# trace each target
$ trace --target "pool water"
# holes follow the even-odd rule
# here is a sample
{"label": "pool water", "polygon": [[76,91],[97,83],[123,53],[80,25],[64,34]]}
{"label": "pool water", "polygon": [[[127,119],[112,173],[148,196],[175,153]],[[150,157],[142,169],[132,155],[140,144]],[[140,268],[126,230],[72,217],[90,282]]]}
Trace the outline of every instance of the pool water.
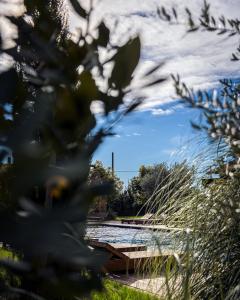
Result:
{"label": "pool water", "polygon": [[89,238],[93,238],[97,239],[102,242],[115,243],[122,243],[143,244],[149,247],[153,248],[157,247],[163,250],[170,249],[178,249],[183,247],[183,240],[179,234],[174,233],[176,234],[170,233],[157,231],[133,229],[131,228],[125,228],[105,226],[90,226],[87,228],[87,232],[86,236]]}

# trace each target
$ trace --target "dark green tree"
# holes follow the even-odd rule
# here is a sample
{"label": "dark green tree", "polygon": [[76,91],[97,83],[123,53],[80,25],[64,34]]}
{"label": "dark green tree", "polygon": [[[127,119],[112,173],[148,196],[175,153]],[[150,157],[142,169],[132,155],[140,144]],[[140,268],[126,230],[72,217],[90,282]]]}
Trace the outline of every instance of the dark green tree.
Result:
{"label": "dark green tree", "polygon": [[144,214],[144,212],[143,205],[146,199],[144,197],[143,191],[141,185],[141,180],[140,176],[134,176],[130,181],[127,188],[127,192],[126,194],[129,204],[131,204],[129,208],[130,210],[130,212],[126,214],[129,215],[133,215],[140,214],[140,215]]}
{"label": "dark green tree", "polygon": [[160,210],[160,207],[165,205],[171,197],[175,197],[177,202],[178,193],[182,195],[182,187],[188,186],[190,190],[194,180],[194,170],[192,167],[188,166],[186,162],[181,163],[176,163],[172,166],[168,166],[164,163],[158,164],[151,166],[141,166],[139,169],[139,175],[134,177],[130,182],[128,188],[128,194],[132,197],[133,201],[133,207],[138,210],[143,215],[146,211],[154,213]]}
{"label": "dark green tree", "polygon": [[[3,35],[0,31],[0,56],[9,55],[13,62],[8,68],[0,73],[0,144],[13,152],[14,160],[8,185],[11,192],[11,198],[18,210],[13,213],[6,211],[0,215],[0,240],[18,254],[19,259],[15,261],[0,261],[0,265],[11,274],[18,276],[20,285],[16,287],[1,279],[0,292],[3,298],[68,299],[79,298],[93,290],[101,287],[100,269],[104,260],[98,252],[89,249],[84,239],[87,215],[95,198],[110,193],[109,189],[101,184],[92,186],[87,185],[92,155],[105,138],[113,133],[114,124],[137,107],[143,99],[135,99],[128,104],[124,104],[124,97],[132,90],[129,86],[140,57],[140,40],[138,36],[131,38],[121,46],[111,44],[110,40],[111,32],[102,21],[96,27],[94,36],[90,33],[91,14],[93,7],[88,12],[75,0],[70,0],[73,9],[86,25],[76,40],[67,35],[67,29],[61,15],[59,1],[44,2],[39,0],[24,0],[26,14],[19,16],[9,16],[7,10],[0,13],[17,29],[17,34],[14,38],[14,45],[9,48],[3,46]],[[94,100],[100,101],[104,110],[103,125],[97,126],[96,115],[90,110]],[[109,55],[107,62],[100,62],[99,52],[103,47]],[[39,203],[35,203],[33,192],[37,187],[45,192],[39,194]],[[107,63],[113,63],[113,69],[107,77],[103,72]],[[101,89],[97,83],[97,76],[106,82],[106,89]],[[11,118],[5,118],[7,105],[12,107]],[[3,161],[8,153],[1,147],[0,157]],[[17,214],[20,209],[22,214]]]}
{"label": "dark green tree", "polygon": [[95,163],[91,165],[91,167],[89,175],[89,184],[91,185],[108,184],[112,187],[112,191],[110,195],[105,196],[103,199],[105,199],[107,203],[107,209],[109,214],[111,215],[115,213],[117,214],[119,213],[121,209],[120,196],[122,192],[123,188],[123,182],[114,174],[112,172],[111,168],[105,168],[102,163],[103,162],[97,161]]}
{"label": "dark green tree", "polygon": [[152,166],[145,167],[143,165],[139,170],[139,174],[141,182],[140,182],[143,193],[145,199],[148,199],[153,196],[160,187],[166,184],[169,176],[169,171],[167,165],[163,163],[159,164]]}

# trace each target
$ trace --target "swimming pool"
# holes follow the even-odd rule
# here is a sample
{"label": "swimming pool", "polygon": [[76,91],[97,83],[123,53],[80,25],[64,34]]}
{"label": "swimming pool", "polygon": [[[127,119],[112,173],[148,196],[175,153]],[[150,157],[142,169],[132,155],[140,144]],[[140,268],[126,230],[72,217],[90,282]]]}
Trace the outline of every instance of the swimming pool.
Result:
{"label": "swimming pool", "polygon": [[183,241],[183,236],[179,234],[156,231],[147,230],[147,229],[142,230],[130,228],[125,228],[105,226],[90,226],[87,228],[87,232],[86,236],[89,238],[93,238],[97,239],[102,242],[115,243],[123,243],[142,244],[146,245],[151,248],[156,246],[163,250],[170,249],[177,249],[182,248],[184,244]]}

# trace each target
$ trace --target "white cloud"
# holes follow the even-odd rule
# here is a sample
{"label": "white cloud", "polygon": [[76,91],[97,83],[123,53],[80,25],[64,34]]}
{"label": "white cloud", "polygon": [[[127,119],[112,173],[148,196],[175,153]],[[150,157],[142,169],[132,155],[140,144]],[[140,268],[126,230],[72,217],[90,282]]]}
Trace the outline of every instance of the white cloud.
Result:
{"label": "white cloud", "polygon": [[[136,79],[133,85],[138,88],[135,93],[129,96],[133,97],[139,94],[139,87],[142,82],[140,79],[141,75],[153,65],[161,61],[166,61],[164,68],[157,74],[160,76],[179,73],[187,84],[197,89],[207,89],[215,87],[219,84],[219,79],[226,77],[236,77],[240,75],[238,64],[230,61],[231,54],[235,49],[238,44],[238,37],[228,38],[225,36],[207,32],[197,32],[190,34],[186,34],[186,27],[183,25],[170,25],[166,22],[161,21],[157,18],[156,11],[156,6],[176,7],[179,12],[180,21],[185,20],[182,13],[188,6],[195,15],[200,12],[200,8],[203,2],[202,0],[184,0],[184,6],[182,0],[132,0],[128,1],[124,0],[101,0],[97,6],[94,15],[92,19],[96,21],[103,17],[109,26],[113,27],[115,20],[119,20],[119,24],[112,40],[114,42],[124,41],[128,36],[140,32],[142,43],[142,49],[141,60],[136,72]],[[142,110],[148,110],[154,108],[153,114],[157,115],[170,114],[169,110],[160,110],[155,108],[164,103],[168,103],[175,98],[175,92],[171,80],[162,85],[148,88],[140,92],[145,95],[147,99],[142,106]],[[240,4],[239,0],[211,0],[212,12],[216,15],[225,15],[229,17],[239,17]],[[71,28],[76,27],[79,23],[75,16],[71,15]]]}
{"label": "white cloud", "polygon": [[126,134],[126,137],[139,136],[143,135],[142,134],[137,132],[132,133]]}
{"label": "white cloud", "polygon": [[[12,47],[16,44],[13,42],[13,38],[17,37],[17,33],[15,27],[7,18],[3,17],[3,11],[5,15],[16,16],[21,15],[24,13],[25,9],[22,0],[17,1],[13,0],[8,0],[10,1],[0,1],[0,20],[1,36],[3,43],[3,47],[7,48]],[[6,58],[2,59],[5,60],[5,59]],[[1,70],[1,65],[0,68]]]}
{"label": "white cloud", "polygon": [[158,108],[154,108],[151,110],[153,116],[154,115],[160,116],[165,115],[169,115],[174,113],[174,110],[172,109],[164,109]]}
{"label": "white cloud", "polygon": [[176,104],[178,105],[173,106],[170,108],[165,109],[157,107],[155,109],[155,107],[150,109],[152,114],[153,115],[157,116],[170,115],[175,113],[176,111],[177,110],[182,109],[185,107],[181,104]]}
{"label": "white cloud", "polygon": [[94,101],[91,104],[90,109],[92,113],[98,114],[102,115],[104,112],[104,107],[102,102],[100,101],[96,101],[98,100]]}

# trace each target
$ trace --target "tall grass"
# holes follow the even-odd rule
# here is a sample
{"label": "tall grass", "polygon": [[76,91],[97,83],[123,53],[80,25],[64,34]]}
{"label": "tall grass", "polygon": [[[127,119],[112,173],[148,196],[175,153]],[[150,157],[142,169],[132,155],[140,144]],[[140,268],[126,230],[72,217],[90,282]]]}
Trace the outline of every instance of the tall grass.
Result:
{"label": "tall grass", "polygon": [[[149,211],[156,211],[156,217],[161,217],[162,223],[168,226],[177,227],[181,229],[179,233],[171,234],[173,255],[166,261],[161,260],[155,261],[151,264],[146,264],[142,271],[150,273],[155,276],[160,273],[165,279],[164,285],[161,290],[166,299],[240,299],[240,179],[234,178],[216,179],[211,181],[206,185],[202,184],[202,172],[205,167],[206,162],[211,164],[209,157],[209,151],[206,156],[202,155],[195,160],[196,170],[194,181],[185,179],[190,174],[185,174],[182,178],[180,169],[178,174],[174,173],[169,175],[172,179],[168,184],[164,185],[159,184],[151,198],[146,204]],[[160,241],[158,241],[158,246],[160,251],[164,251]],[[174,192],[171,182],[175,182]],[[178,243],[180,238],[183,243]],[[162,201],[162,199],[167,199],[167,201]]]}

